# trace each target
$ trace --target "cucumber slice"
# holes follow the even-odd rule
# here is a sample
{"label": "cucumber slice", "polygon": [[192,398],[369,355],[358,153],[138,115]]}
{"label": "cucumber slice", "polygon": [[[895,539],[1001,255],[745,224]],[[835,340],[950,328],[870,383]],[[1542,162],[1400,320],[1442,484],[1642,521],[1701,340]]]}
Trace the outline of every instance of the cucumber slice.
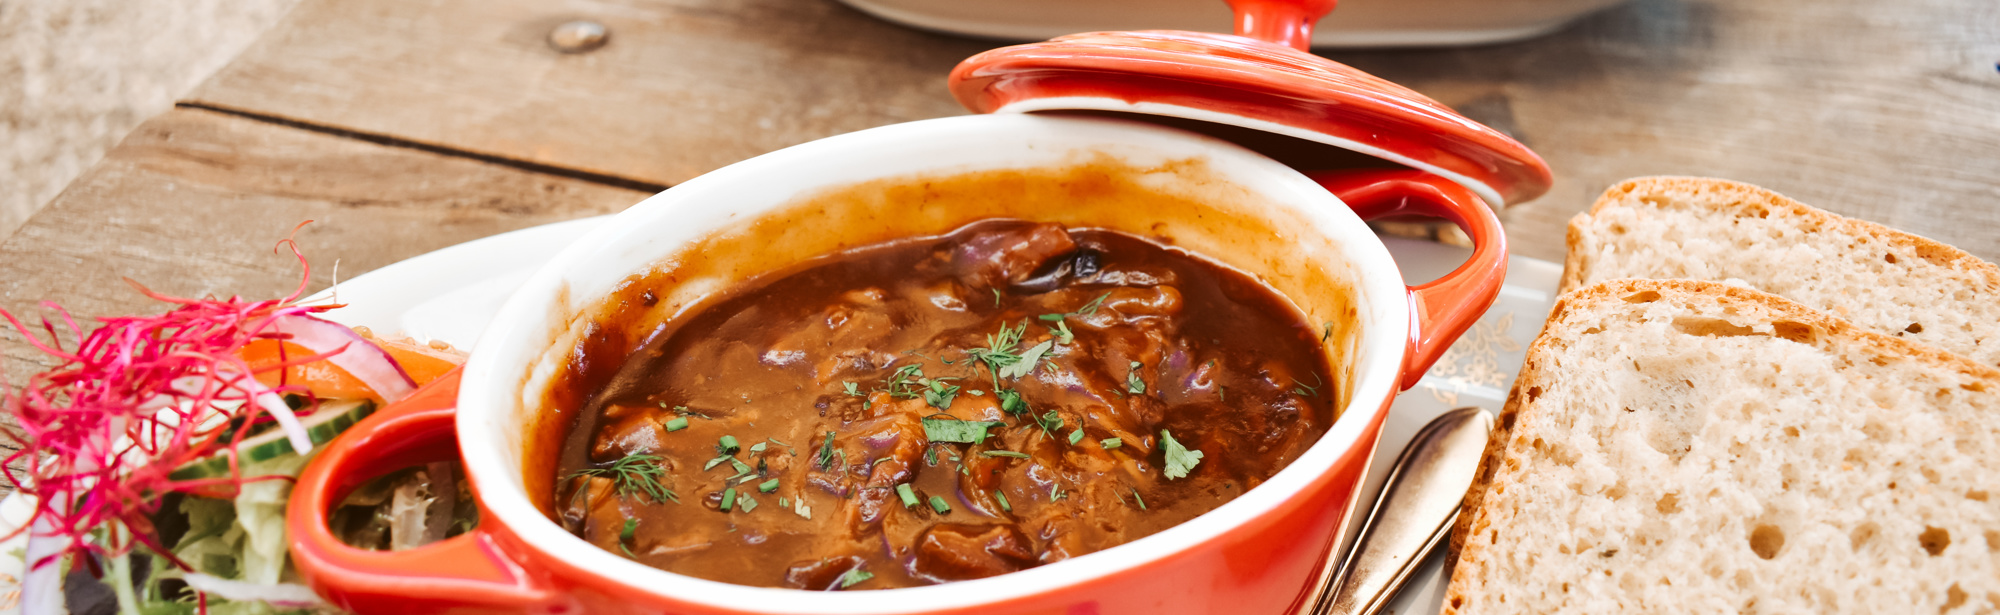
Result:
{"label": "cucumber slice", "polygon": [[[318,411],[300,420],[311,442],[317,445],[328,442],[375,411],[375,404],[369,400],[337,400],[323,403]],[[238,446],[239,466],[269,460],[295,452],[289,440],[280,429],[271,429],[263,433],[244,439]],[[229,455],[217,454],[187,464],[171,472],[169,476],[171,480],[188,480],[229,476]]]}

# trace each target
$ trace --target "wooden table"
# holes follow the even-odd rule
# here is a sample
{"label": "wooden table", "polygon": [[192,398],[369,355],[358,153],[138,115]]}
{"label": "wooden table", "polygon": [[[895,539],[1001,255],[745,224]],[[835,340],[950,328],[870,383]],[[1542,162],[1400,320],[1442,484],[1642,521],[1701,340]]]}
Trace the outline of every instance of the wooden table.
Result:
{"label": "wooden table", "polygon": [[[280,297],[298,282],[296,262],[271,247],[304,219],[300,242],[314,262],[313,288],[356,274],[433,249],[502,231],[619,209],[708,170],[776,148],[873,126],[962,113],[944,89],[944,76],[959,59],[995,45],[914,31],[877,21],[828,0],[305,0],[285,21],[170,111],[148,121],[0,246],[0,308],[31,316],[48,299],[85,316],[158,311],[119,280],[127,276],[168,294]],[[1415,88],[1519,138],[1548,158],[1558,176],[1552,193],[1505,212],[1516,253],[1560,260],[1564,222],[1615,179],[1648,174],[1709,174],[1757,183],[1838,212],[1868,218],[1951,243],[1990,260],[2000,257],[2000,3],[1984,0],[1635,0],[1549,37],[1514,44],[1447,50],[1326,52],[1331,57]],[[579,18],[609,26],[610,44],[588,53],[560,54],[545,42],[551,28]],[[17,379],[48,365],[10,330],[0,334],[5,372]]]}

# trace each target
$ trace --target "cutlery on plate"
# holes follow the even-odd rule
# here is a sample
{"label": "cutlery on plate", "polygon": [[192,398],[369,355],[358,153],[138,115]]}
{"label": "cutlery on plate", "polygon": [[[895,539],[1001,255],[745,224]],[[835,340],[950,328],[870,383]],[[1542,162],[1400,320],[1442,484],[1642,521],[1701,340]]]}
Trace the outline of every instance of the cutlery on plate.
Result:
{"label": "cutlery on plate", "polygon": [[1442,541],[1457,520],[1465,496],[1474,479],[1489,438],[1494,416],[1484,409],[1469,407],[1452,410],[1427,423],[1406,447],[1391,470],[1350,551],[1342,558],[1329,557],[1300,615],[1371,615],[1381,610]]}

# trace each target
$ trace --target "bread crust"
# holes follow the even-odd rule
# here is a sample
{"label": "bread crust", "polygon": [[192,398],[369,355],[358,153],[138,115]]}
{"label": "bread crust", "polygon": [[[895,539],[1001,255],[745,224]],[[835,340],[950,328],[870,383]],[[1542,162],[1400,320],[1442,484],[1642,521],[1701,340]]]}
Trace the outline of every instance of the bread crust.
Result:
{"label": "bread crust", "polygon": [[1516,449],[1526,444],[1513,442],[1513,428],[1523,414],[1538,411],[1528,392],[1551,380],[1564,376],[1546,363],[1552,346],[1587,333],[1575,332],[1570,319],[1603,305],[1628,303],[1628,298],[1650,292],[1658,294],[1656,301],[1671,301],[1685,306],[1701,300],[1723,303],[1747,312],[1764,322],[1790,321],[1808,325],[1821,334],[1814,337],[1813,346],[1824,348],[1836,338],[1862,345],[1867,351],[1929,363],[1985,382],[2000,391],[2000,369],[1986,366],[1957,354],[1879,333],[1779,296],[1751,289],[1704,281],[1623,279],[1611,280],[1567,292],[1558,298],[1545,328],[1527,350],[1522,369],[1495,424],[1494,431],[1450,539],[1451,550],[1445,568],[1451,572],[1441,615],[1463,614],[1472,581],[1459,564],[1483,558],[1484,547],[1467,539],[1476,532],[1495,531],[1487,520],[1487,495],[1505,484],[1495,482],[1501,468],[1520,454]]}
{"label": "bread crust", "polygon": [[1864,220],[1849,218],[1807,205],[1773,191],[1751,184],[1716,178],[1685,176],[1651,176],[1628,179],[1608,188],[1587,211],[1572,218],[1566,232],[1566,254],[1559,290],[1566,293],[1580,285],[1588,265],[1586,250],[1579,250],[1585,224],[1599,212],[1632,198],[1674,192],[1699,194],[1707,197],[1692,202],[1737,217],[1759,217],[1775,212],[1811,221],[1824,230],[1877,239],[1891,246],[1906,248],[1920,258],[1937,265],[1979,275],[1988,288],[2000,288],[2000,267],[1947,244]]}

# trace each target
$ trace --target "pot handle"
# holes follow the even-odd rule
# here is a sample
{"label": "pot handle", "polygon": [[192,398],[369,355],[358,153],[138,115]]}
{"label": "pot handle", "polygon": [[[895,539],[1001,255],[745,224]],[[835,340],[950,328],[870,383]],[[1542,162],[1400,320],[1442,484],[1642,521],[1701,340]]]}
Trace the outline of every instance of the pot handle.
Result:
{"label": "pot handle", "polygon": [[1338,0],[1226,0],[1234,15],[1234,34],[1253,38],[1307,52],[1311,42],[1311,34],[1317,22],[1335,8]]}
{"label": "pot handle", "polygon": [[496,543],[492,520],[458,536],[410,550],[390,552],[366,550],[347,545],[330,533],[328,513],[356,488],[377,477],[413,465],[458,458],[458,448],[454,429],[460,369],[456,369],[401,400],[385,406],[332,441],[307,465],[295,485],[288,504],[287,519],[292,559],[307,584],[334,606],[360,613],[383,613],[465,611],[519,611],[532,605],[548,603],[551,593],[540,580],[532,577]]}
{"label": "pot handle", "polygon": [[1506,237],[1494,212],[1472,190],[1444,178],[1421,170],[1396,169],[1392,170],[1354,170],[1311,173],[1307,174],[1342,200],[1364,220],[1400,215],[1417,215],[1443,218],[1454,222],[1472,238],[1475,250],[1469,260],[1444,276],[1426,284],[1407,288],[1411,314],[1408,350],[1405,355],[1402,388],[1412,388],[1455,340],[1471,327],[1494,302],[1503,283],[1507,267]]}

